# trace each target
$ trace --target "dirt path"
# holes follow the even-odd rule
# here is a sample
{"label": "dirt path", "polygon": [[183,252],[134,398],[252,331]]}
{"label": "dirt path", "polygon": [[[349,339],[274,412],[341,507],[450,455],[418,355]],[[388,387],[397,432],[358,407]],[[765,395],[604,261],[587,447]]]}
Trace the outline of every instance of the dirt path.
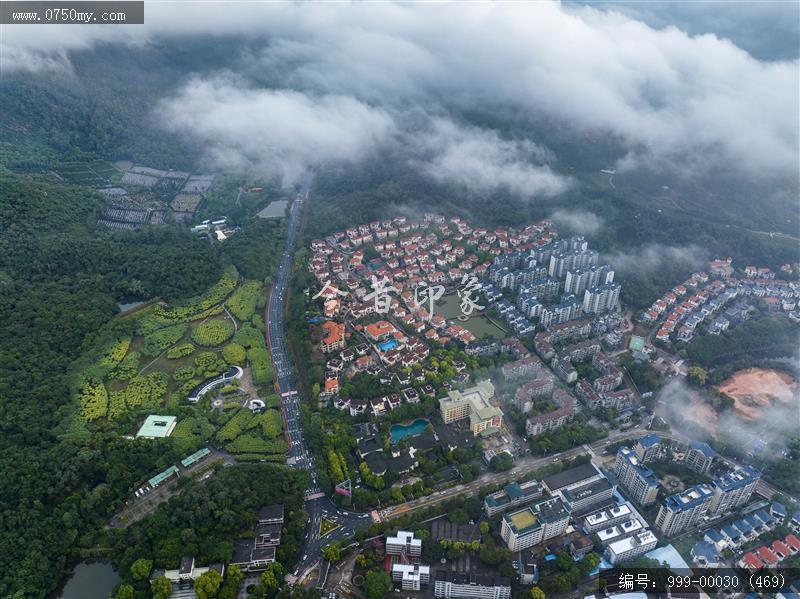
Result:
{"label": "dirt path", "polygon": [[243,374],[239,380],[239,387],[253,398],[259,397],[259,393],[252,379],[252,371],[249,365],[243,368]]}

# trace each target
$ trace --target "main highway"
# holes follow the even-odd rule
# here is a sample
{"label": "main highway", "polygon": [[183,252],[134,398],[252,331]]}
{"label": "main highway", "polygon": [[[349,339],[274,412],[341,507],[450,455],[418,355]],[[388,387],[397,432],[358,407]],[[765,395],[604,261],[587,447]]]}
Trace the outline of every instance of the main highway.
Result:
{"label": "main highway", "polygon": [[[290,467],[307,470],[311,478],[311,483],[305,494],[305,509],[308,515],[303,546],[296,574],[300,575],[311,568],[319,558],[322,547],[332,542],[351,537],[357,529],[368,526],[372,521],[370,514],[351,512],[341,509],[322,493],[319,486],[315,460],[306,443],[300,412],[300,398],[285,337],[285,320],[288,284],[293,258],[293,246],[303,205],[308,199],[310,187],[310,176],[302,184],[289,209],[287,237],[269,296],[266,310],[267,340],[270,348],[278,386],[282,399],[282,405],[290,448],[287,455],[287,462]],[[338,524],[338,528],[320,538],[320,524],[323,518]]]}

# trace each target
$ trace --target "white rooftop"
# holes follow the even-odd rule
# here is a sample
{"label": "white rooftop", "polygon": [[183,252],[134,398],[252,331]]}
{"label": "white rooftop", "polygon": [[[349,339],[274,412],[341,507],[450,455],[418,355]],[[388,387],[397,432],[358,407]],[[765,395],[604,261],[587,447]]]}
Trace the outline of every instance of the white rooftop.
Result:
{"label": "white rooftop", "polygon": [[624,504],[623,505],[593,513],[586,517],[586,522],[592,526],[599,524],[608,520],[631,514],[631,511],[628,505]]}
{"label": "white rooftop", "polygon": [[648,529],[630,537],[613,542],[607,548],[616,555],[620,555],[638,546],[645,545],[657,540],[654,534]]}
{"label": "white rooftop", "polygon": [[404,545],[409,544],[412,546],[421,546],[421,539],[416,539],[413,532],[405,531],[398,531],[397,535],[393,537],[386,537],[386,544],[397,544]]}

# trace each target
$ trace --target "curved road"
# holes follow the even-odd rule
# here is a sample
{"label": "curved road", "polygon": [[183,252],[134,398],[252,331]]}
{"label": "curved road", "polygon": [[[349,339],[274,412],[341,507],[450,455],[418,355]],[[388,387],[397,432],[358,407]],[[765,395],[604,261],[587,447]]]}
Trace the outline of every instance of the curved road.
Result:
{"label": "curved road", "polygon": [[[309,518],[306,526],[304,544],[297,570],[299,574],[309,569],[318,559],[322,547],[334,541],[352,536],[357,528],[368,526],[372,521],[370,514],[349,512],[337,507],[319,488],[315,460],[307,446],[300,416],[300,399],[285,338],[285,320],[288,281],[292,263],[292,247],[295,239],[299,216],[303,203],[309,198],[310,176],[303,183],[299,192],[290,207],[287,237],[279,265],[269,296],[266,312],[267,338],[282,399],[285,422],[290,444],[287,460],[290,467],[307,470],[311,477],[311,485],[307,491],[305,508]],[[324,517],[341,525],[323,538],[319,537],[320,521]]]}

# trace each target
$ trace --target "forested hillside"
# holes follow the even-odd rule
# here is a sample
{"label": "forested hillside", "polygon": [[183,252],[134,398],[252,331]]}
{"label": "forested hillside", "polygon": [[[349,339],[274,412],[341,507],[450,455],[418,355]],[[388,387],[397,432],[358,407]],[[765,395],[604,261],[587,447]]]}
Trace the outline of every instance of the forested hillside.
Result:
{"label": "forested hillside", "polygon": [[5,225],[0,233],[0,379],[0,547],[0,597],[21,588],[27,597],[42,597],[59,582],[78,546],[90,546],[93,533],[103,524],[110,509],[128,493],[131,486],[155,468],[179,458],[171,446],[156,442],[132,447],[116,435],[99,434],[85,440],[65,440],[58,436],[69,399],[68,378],[70,365],[116,312],[116,302],[130,294],[175,298],[198,293],[220,276],[222,259],[212,246],[174,228],[162,228],[137,234],[113,235],[92,231],[93,214],[103,201],[87,189],[52,184],[45,180],[4,172],[0,178],[0,211]]}

